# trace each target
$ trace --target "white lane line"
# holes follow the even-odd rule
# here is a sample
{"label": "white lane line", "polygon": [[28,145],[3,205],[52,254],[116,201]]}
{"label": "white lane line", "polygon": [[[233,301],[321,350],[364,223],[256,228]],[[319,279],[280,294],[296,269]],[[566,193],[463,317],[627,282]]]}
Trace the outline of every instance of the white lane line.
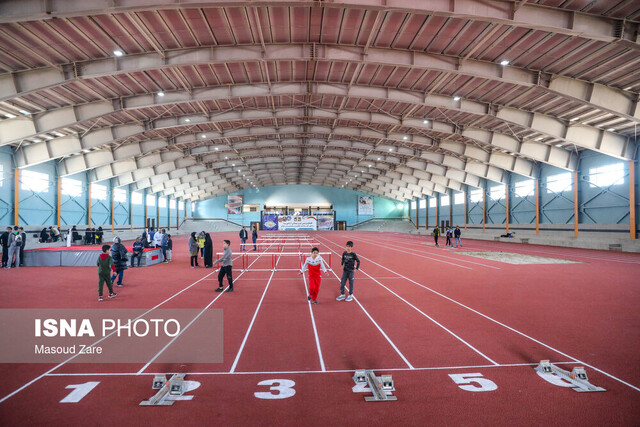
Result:
{"label": "white lane line", "polygon": [[[445,331],[461,342],[482,357],[494,365],[499,365],[499,364],[481,352],[473,346],[457,335],[452,331],[419,309],[409,302],[387,287],[370,275],[363,270],[358,270],[367,276],[379,285],[394,295],[399,299],[408,305]],[[334,251],[336,254],[338,253]]]}
{"label": "white lane line", "polygon": [[[37,377],[11,393],[0,399],[0,403],[4,402],[4,401],[23,390],[32,384],[56,370],[75,358],[81,353],[79,353],[60,363],[46,372]],[[213,271],[205,276],[171,296],[134,319],[131,321],[139,319],[174,298],[202,281],[213,273]],[[118,331],[114,331],[99,340],[90,345],[94,346],[117,332]]]}
{"label": "white lane line", "polygon": [[[325,365],[323,359],[320,343],[315,321],[313,313],[311,301],[308,299],[308,306],[311,319],[317,348],[319,360],[320,361],[321,371],[326,371]],[[304,274],[302,273],[305,289],[309,296],[309,292]]]}
{"label": "white lane line", "polygon": [[[493,266],[464,259],[461,259],[436,253],[432,250],[428,253],[432,256],[455,260],[461,262],[477,265],[488,268],[495,269],[502,269],[499,267]],[[407,244],[430,247],[425,244],[414,243],[408,242],[402,240],[384,239],[379,239],[390,243],[394,243],[400,245],[405,245]],[[395,248],[391,248],[387,247],[386,249],[396,250],[404,253],[420,257],[432,259],[423,255],[420,255],[414,252],[404,251]],[[358,240],[364,241],[365,243],[374,244],[378,244],[378,242],[373,241],[359,237],[358,236]],[[465,255],[464,253],[460,252],[459,255]],[[447,250],[446,248],[441,250]]]}
{"label": "white lane line", "polygon": [[[185,375],[259,375],[282,374],[316,374],[339,373],[353,373],[354,369],[348,370],[332,370],[318,371],[316,370],[302,371],[242,371],[230,372],[226,371],[190,372],[186,372]],[[431,367],[403,368],[374,368],[373,371],[409,371],[413,372],[418,371],[468,369],[493,368],[518,367],[535,367],[540,363],[522,363],[520,364],[482,365],[453,366]],[[94,376],[139,376],[135,373],[53,373],[46,376],[53,377],[71,377]],[[146,372],[139,375],[146,376],[165,375],[174,373],[175,372],[157,373]],[[567,361],[563,362],[551,362],[552,364],[557,365],[576,364],[576,361]]]}
{"label": "white lane line", "polygon": [[[247,331],[242,342],[236,357],[231,368],[229,372],[232,373],[234,372],[238,363],[250,333],[253,325],[258,314],[260,308],[270,284],[275,273],[275,268],[271,273],[260,300],[258,305],[255,311]],[[280,259],[279,257],[276,263],[276,267]]]}
{"label": "white lane line", "polygon": [[[366,259],[372,263],[383,268],[391,273],[400,275],[408,281],[413,283],[460,306],[485,318],[530,340],[539,344],[559,354],[585,366],[587,366],[637,391],[640,391],[640,388],[639,388],[596,367],[571,356],[557,349],[523,333],[478,311],[467,306],[451,298],[400,274],[382,265],[377,263],[366,257],[362,256],[363,259]],[[339,246],[339,245],[325,238],[335,246]]]}
{"label": "white lane line", "polygon": [[[363,311],[365,314],[376,327],[383,336],[397,353],[402,359],[409,368],[410,369],[414,369],[413,365],[412,365],[395,344],[366,310],[354,295],[354,299],[358,305]],[[332,269],[331,271],[340,283],[340,278]]]}

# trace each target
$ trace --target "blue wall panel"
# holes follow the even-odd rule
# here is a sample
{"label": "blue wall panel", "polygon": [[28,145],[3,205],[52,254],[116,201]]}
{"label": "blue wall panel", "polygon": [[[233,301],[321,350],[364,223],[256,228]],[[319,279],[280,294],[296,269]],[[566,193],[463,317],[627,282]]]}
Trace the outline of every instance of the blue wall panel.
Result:
{"label": "blue wall panel", "polygon": [[[44,224],[53,225],[57,223],[57,178],[55,165],[53,162],[49,162],[26,169],[20,171],[19,208],[20,223],[24,225],[39,225]],[[24,177],[24,171],[28,170],[46,174],[48,177],[48,185],[46,191],[34,191],[24,188],[25,184],[28,188],[30,185]]]}
{"label": "blue wall panel", "polygon": [[13,224],[14,217],[13,208],[14,201],[13,192],[14,181],[13,168],[13,157],[12,150],[8,147],[0,147],[0,225],[2,225],[2,232],[9,225]]}
{"label": "blue wall panel", "polygon": [[61,198],[61,214],[60,216],[61,226],[71,226],[76,225],[81,227],[87,225],[87,181],[85,172],[65,177],[71,179],[81,182],[82,188],[81,194],[74,196],[62,193]]}
{"label": "blue wall panel", "polygon": [[[372,216],[357,215],[357,197],[365,194],[351,190],[335,188],[303,185],[281,186],[265,187],[257,189],[247,189],[233,194],[243,194],[245,204],[259,204],[263,210],[264,205],[281,205],[289,203],[303,203],[311,205],[323,203],[332,203],[336,213],[336,219],[346,221],[350,225],[371,218]],[[228,215],[224,206],[227,202],[227,195],[205,200],[197,203],[196,211],[194,216],[201,218],[210,217],[227,218],[236,222],[248,225],[250,221],[260,221],[260,212],[237,215]],[[402,205],[400,210],[397,206],[399,202],[389,199],[374,197],[374,217],[405,217],[407,213],[406,207]]]}

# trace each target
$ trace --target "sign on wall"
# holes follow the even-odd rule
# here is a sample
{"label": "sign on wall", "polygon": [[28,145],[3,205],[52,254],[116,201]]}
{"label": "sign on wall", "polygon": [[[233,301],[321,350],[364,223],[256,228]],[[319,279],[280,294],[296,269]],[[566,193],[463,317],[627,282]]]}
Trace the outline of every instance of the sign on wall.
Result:
{"label": "sign on wall", "polygon": [[228,213],[229,214],[242,214],[243,196],[244,195],[228,195],[227,207]]}
{"label": "sign on wall", "polygon": [[278,217],[278,230],[317,230],[317,220],[315,216],[295,215],[284,215]]}
{"label": "sign on wall", "polygon": [[278,215],[274,214],[263,214],[262,221],[262,230],[278,230]]}
{"label": "sign on wall", "polygon": [[358,196],[358,215],[372,215],[374,214],[373,209],[373,197],[367,196]]}
{"label": "sign on wall", "polygon": [[318,230],[333,230],[334,228],[334,220],[333,215],[318,215],[317,218],[317,224]]}

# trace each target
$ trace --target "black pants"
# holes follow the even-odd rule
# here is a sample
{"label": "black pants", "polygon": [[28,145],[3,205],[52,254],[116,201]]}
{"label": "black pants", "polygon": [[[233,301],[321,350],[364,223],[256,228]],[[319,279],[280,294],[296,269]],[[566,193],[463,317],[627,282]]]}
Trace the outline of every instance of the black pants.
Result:
{"label": "black pants", "polygon": [[451,238],[452,237],[448,236],[446,238],[446,246],[452,246],[452,243]]}
{"label": "black pants", "polygon": [[219,271],[218,275],[219,287],[222,288],[223,279],[226,274],[227,278],[229,285],[229,289],[233,289],[233,287],[232,266],[222,266]]}
{"label": "black pants", "polygon": [[440,238],[436,235],[434,235],[434,237],[435,245],[438,246],[438,238]]}
{"label": "black pants", "polygon": [[354,271],[352,270],[343,270],[343,274],[341,280],[341,282],[340,291],[343,296],[345,293],[345,287],[347,279],[349,280],[349,294],[351,295],[353,294],[354,278]]}
{"label": "black pants", "polygon": [[198,255],[195,255],[190,257],[190,262],[192,267],[197,267],[198,265]]}
{"label": "black pants", "polygon": [[131,258],[131,265],[133,268],[135,259],[138,258],[137,265],[139,268],[140,266],[142,256],[142,252],[139,253],[133,252]]}
{"label": "black pants", "polygon": [[23,266],[24,264],[24,246],[21,246],[20,251],[20,266]]}
{"label": "black pants", "polygon": [[2,256],[2,267],[6,267],[8,262],[8,250],[9,252],[8,246],[4,246],[3,244],[2,249],[3,249]]}

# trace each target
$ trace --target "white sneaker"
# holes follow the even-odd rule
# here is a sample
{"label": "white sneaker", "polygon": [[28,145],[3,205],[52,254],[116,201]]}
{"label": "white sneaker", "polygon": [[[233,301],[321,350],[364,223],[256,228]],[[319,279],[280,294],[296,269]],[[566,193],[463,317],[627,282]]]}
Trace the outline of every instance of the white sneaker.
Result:
{"label": "white sneaker", "polygon": [[351,295],[349,295],[346,299],[347,303],[348,302],[353,300],[353,296]]}
{"label": "white sneaker", "polygon": [[343,295],[341,295],[337,297],[336,300],[339,301],[345,300],[345,296]]}

